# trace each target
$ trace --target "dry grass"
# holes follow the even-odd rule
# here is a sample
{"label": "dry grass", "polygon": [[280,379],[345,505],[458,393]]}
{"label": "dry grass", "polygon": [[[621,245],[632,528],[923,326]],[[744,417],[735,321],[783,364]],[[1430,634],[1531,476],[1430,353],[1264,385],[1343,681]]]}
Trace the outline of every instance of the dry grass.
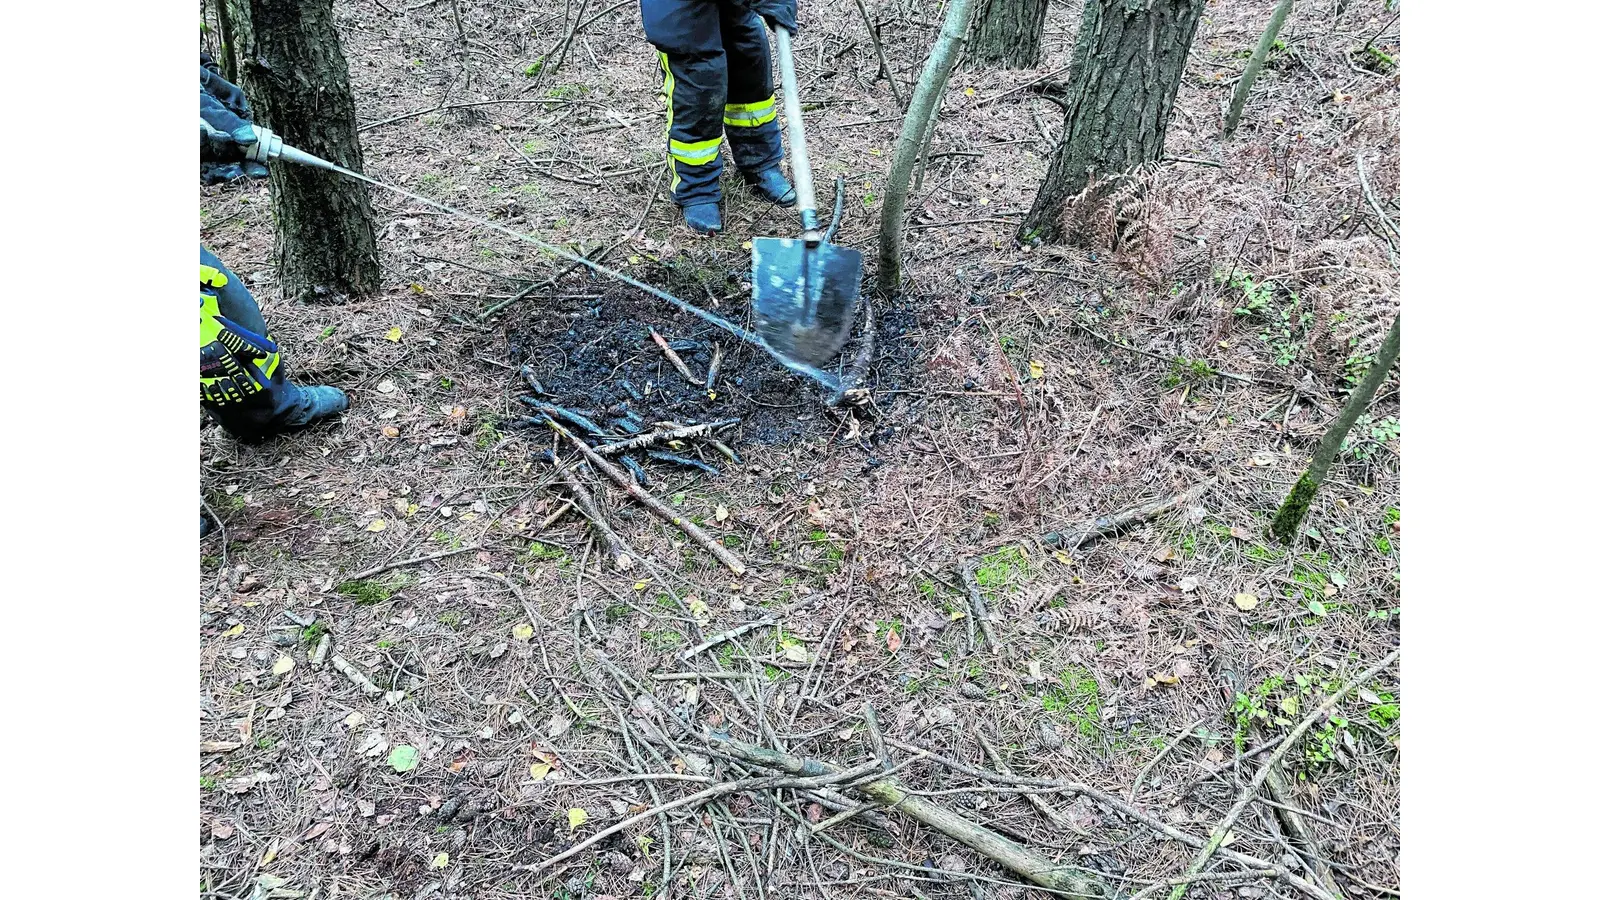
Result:
{"label": "dry grass", "polygon": [[[202,491],[227,522],[229,571],[219,571],[215,539],[200,548],[202,739],[244,741],[244,747],[201,757],[203,878],[221,896],[246,896],[261,871],[313,896],[660,896],[664,842],[672,844],[672,895],[787,897],[967,896],[969,887],[935,870],[1009,876],[943,836],[904,823],[892,837],[854,821],[825,832],[856,855],[798,833],[766,793],[628,833],[542,878],[513,871],[570,845],[566,809],[588,811],[579,838],[695,783],[563,784],[635,770],[695,772],[702,761],[671,752],[637,763],[615,729],[669,721],[612,681],[588,651],[599,649],[634,679],[687,670],[745,673],[749,678],[653,683],[660,705],[755,742],[764,716],[794,752],[850,763],[871,753],[857,715],[871,701],[889,734],[987,768],[972,727],[996,734],[1017,774],[1075,779],[1121,796],[1164,744],[1198,719],[1209,740],[1186,740],[1149,773],[1138,806],[1201,836],[1237,796],[1232,777],[1205,778],[1234,757],[1233,694],[1281,677],[1264,733],[1304,677],[1303,708],[1398,641],[1398,555],[1399,441],[1336,468],[1306,523],[1319,534],[1286,551],[1264,538],[1265,524],[1342,398],[1351,357],[1374,351],[1398,305],[1398,273],[1355,173],[1357,155],[1398,223],[1398,75],[1364,72],[1347,57],[1388,19],[1378,2],[1357,2],[1336,22],[1326,3],[1297,9],[1231,143],[1219,142],[1221,108],[1271,5],[1264,0],[1212,9],[1197,39],[1167,145],[1174,162],[1151,172],[1114,248],[1021,250],[1011,236],[1046,166],[1039,124],[1059,129],[1054,106],[1010,89],[1066,64],[1078,10],[1053,8],[1041,72],[956,71],[933,144],[935,157],[909,206],[908,296],[887,310],[874,408],[839,420],[802,387],[781,398],[731,385],[726,402],[791,420],[792,437],[734,432],[747,463],[714,480],[661,468],[655,490],[737,547],[755,572],[740,581],[617,494],[601,495],[619,532],[667,577],[609,571],[575,514],[532,542],[526,535],[561,503],[531,441],[506,439],[502,422],[519,414],[510,334],[551,367],[594,333],[582,313],[616,291],[575,275],[480,327],[476,310],[551,272],[551,264],[496,236],[377,195],[386,277],[382,294],[339,306],[291,306],[276,296],[264,184],[205,190],[201,238],[250,283],[300,377],[345,385],[355,403],[340,425],[248,448],[209,428],[201,441]],[[446,2],[392,15],[370,1],[338,4],[362,120],[482,97],[564,101],[479,107],[476,122],[440,111],[363,133],[369,172],[554,241],[609,244],[638,219],[659,183],[661,110],[653,58],[630,5],[579,36],[556,78],[521,74],[563,36],[563,4],[463,2],[464,54]],[[806,4],[798,49],[820,185],[842,174],[850,192],[841,243],[870,249],[897,118],[853,1]],[[1398,733],[1379,700],[1345,703],[1349,746],[1335,729],[1327,762],[1291,754],[1298,796],[1348,895],[1399,882]],[[692,239],[663,197],[610,261],[740,316],[747,238],[793,230],[787,217],[730,187],[724,237]],[[1080,796],[1054,800],[1089,837],[1057,832],[1017,795],[969,793],[940,800],[1131,888],[1180,873],[1194,855]],[[1218,477],[1199,505],[1067,555],[1041,536]],[[886,20],[886,49],[904,85],[935,31],[932,6],[868,2]],[[982,577],[1006,652],[968,655],[957,563],[988,554]],[[328,628],[336,651],[396,696],[366,697],[333,669],[314,669],[287,608]],[[762,614],[822,659],[812,668],[785,658],[777,631],[764,628],[681,664],[677,650]],[[1242,819],[1232,849],[1277,861],[1275,825],[1261,808]],[[483,549],[392,572],[340,593],[349,572],[471,543]],[[504,144],[507,136],[556,175],[626,172],[599,189],[545,177]],[[923,762],[902,772],[908,784],[934,791],[973,783]],[[390,744],[421,750],[419,767],[399,775],[383,762]],[[1181,368],[1106,345],[1075,325],[1160,356],[1205,362]],[[1276,288],[1253,313],[1230,271]],[[1191,897],[1262,896],[1257,887],[1195,885]],[[672,338],[699,332],[665,311],[650,322]],[[254,771],[278,776],[235,796],[222,787]],[[760,370],[748,356],[729,358],[726,379]],[[1393,383],[1371,413],[1399,417]],[[1399,697],[1393,671],[1369,688]],[[298,663],[286,677],[270,674],[280,654]],[[1207,376],[1207,368],[1250,376],[1253,383]],[[1398,55],[1398,24],[1378,43]],[[551,738],[553,715],[576,724]],[[871,859],[928,867],[912,874]],[[542,761],[560,778],[529,776]],[[804,816],[809,800],[779,798]]]}

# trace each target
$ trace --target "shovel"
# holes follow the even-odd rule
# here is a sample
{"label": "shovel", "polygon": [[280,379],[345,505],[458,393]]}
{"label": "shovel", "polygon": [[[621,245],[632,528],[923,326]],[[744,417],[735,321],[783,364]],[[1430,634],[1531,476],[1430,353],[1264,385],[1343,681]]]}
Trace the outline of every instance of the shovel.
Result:
{"label": "shovel", "polygon": [[758,332],[779,354],[818,367],[834,357],[847,341],[859,299],[863,265],[861,252],[825,243],[818,221],[811,169],[809,165],[789,31],[783,27],[774,28],[790,143],[792,169],[803,233],[800,238],[755,238],[752,242],[752,298]]}

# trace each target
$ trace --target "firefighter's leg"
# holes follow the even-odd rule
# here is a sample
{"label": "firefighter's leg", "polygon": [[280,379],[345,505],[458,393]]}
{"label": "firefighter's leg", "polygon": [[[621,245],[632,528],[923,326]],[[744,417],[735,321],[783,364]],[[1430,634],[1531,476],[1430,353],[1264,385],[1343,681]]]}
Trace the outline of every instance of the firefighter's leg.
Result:
{"label": "firefighter's leg", "polygon": [[719,0],[718,9],[723,48],[727,58],[728,89],[723,122],[734,160],[745,181],[768,200],[787,207],[795,202],[795,193],[781,172],[783,150],[774,92],[771,55],[765,26],[758,15],[727,0]]}
{"label": "firefighter's leg", "polygon": [[[345,409],[349,403],[343,392],[331,387],[301,387],[289,381],[275,343],[271,339],[258,305],[238,277],[202,246],[201,404],[208,414],[234,436],[253,440],[306,425],[313,421]],[[204,298],[215,298],[209,306]]]}
{"label": "firefighter's leg", "polygon": [[688,224],[700,231],[721,230],[717,206],[721,199],[720,178],[722,167],[723,110],[727,91],[727,73],[715,0],[643,0],[641,6],[646,36],[657,49],[663,76],[663,92],[667,98],[668,150],[673,200],[684,209]]}

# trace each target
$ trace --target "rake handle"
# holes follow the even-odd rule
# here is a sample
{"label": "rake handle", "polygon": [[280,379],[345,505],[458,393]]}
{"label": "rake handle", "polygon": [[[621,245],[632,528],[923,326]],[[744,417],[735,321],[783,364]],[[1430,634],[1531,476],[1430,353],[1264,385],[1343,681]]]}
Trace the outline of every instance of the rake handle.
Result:
{"label": "rake handle", "polygon": [[774,28],[787,127],[789,134],[791,165],[805,240],[808,246],[816,246],[821,239],[813,181],[806,145],[797,80],[792,55],[792,36],[787,29],[780,26]]}

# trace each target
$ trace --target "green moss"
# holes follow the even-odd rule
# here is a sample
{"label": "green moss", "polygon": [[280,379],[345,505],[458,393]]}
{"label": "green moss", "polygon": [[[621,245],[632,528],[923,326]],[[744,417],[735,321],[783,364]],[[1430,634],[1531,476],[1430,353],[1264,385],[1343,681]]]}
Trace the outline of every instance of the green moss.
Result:
{"label": "green moss", "polygon": [[979,587],[992,594],[1026,578],[1029,572],[1028,561],[1020,547],[1013,546],[1003,548],[981,557],[975,572],[975,578]]}
{"label": "green moss", "polygon": [[1040,700],[1045,710],[1060,715],[1075,727],[1079,734],[1088,739],[1098,738],[1100,730],[1101,692],[1098,682],[1087,668],[1080,666],[1069,666],[1060,673],[1061,687],[1046,692]]}
{"label": "green moss", "polygon": [[684,636],[679,632],[668,629],[653,631],[640,631],[640,637],[650,649],[660,652],[668,651],[684,643]]}
{"label": "green moss", "polygon": [[301,629],[300,636],[301,641],[308,647],[315,647],[320,641],[323,636],[328,632],[325,623],[318,621]]}
{"label": "green moss", "polygon": [[1282,543],[1287,544],[1291,543],[1302,521],[1307,513],[1320,485],[1308,472],[1302,475],[1278,510],[1270,527],[1271,534]]}
{"label": "green moss", "polygon": [[614,603],[605,607],[604,616],[608,624],[614,624],[622,621],[628,618],[632,614],[632,609],[628,605],[621,603]]}
{"label": "green moss", "polygon": [[352,597],[357,605],[372,605],[389,600],[397,588],[374,579],[364,579],[353,581],[346,581],[339,584],[336,588],[337,593]]}

